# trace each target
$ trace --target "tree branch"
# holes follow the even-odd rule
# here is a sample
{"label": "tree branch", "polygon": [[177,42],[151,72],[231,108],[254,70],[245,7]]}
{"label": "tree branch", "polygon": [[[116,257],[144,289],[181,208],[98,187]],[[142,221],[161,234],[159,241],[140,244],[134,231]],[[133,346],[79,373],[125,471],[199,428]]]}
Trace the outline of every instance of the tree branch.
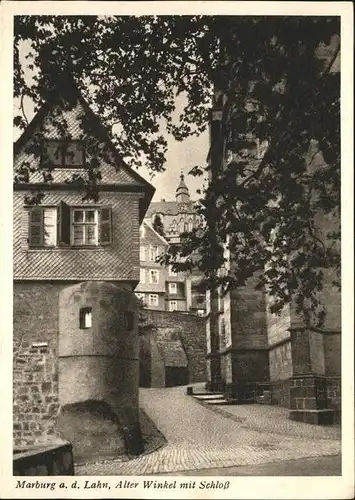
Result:
{"label": "tree branch", "polygon": [[20,108],[24,119],[26,123],[26,126],[30,125],[29,124],[27,117],[25,113],[23,104],[24,96],[25,96],[24,92],[22,92],[21,97],[20,104]]}

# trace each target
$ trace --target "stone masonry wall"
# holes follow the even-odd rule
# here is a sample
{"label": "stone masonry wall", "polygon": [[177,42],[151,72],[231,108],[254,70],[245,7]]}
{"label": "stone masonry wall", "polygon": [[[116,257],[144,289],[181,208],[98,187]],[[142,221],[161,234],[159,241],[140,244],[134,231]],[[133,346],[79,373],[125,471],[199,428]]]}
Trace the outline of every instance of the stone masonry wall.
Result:
{"label": "stone masonry wall", "polygon": [[285,306],[282,311],[278,314],[274,314],[270,312],[269,308],[272,302],[270,297],[266,296],[266,311],[267,331],[268,345],[271,346],[290,337],[289,329],[291,325],[290,310],[290,306]]}
{"label": "stone masonry wall", "polygon": [[326,383],[327,391],[327,395],[328,407],[334,410],[334,423],[341,423],[341,381],[340,377],[332,377],[327,379]]}
{"label": "stone masonry wall", "polygon": [[273,383],[273,381],[283,380],[287,379],[292,376],[292,367],[291,346],[291,342],[288,342],[269,350],[269,361],[270,379]]}
{"label": "stone masonry wall", "polygon": [[186,314],[178,312],[144,310],[149,322],[155,325],[157,329],[172,328],[177,327],[181,341],[187,356],[190,382],[201,382],[206,380],[206,344],[205,319],[191,314]]}
{"label": "stone masonry wall", "polygon": [[324,349],[325,371],[325,375],[328,377],[340,377],[341,373],[341,334],[323,334]]}
{"label": "stone masonry wall", "polygon": [[231,290],[230,296],[231,302],[230,306],[231,312],[231,326],[233,347],[245,349],[258,349],[267,347],[267,332],[265,314],[265,296],[263,292],[254,289],[255,283],[255,277],[248,280],[246,286],[240,289]]}
{"label": "stone masonry wall", "polygon": [[50,441],[54,436],[55,419],[59,411],[58,390],[58,374],[57,361],[55,349],[48,347],[34,347],[26,342],[14,342],[13,378],[14,376],[13,406],[14,418],[13,431],[14,443],[15,447],[29,446],[36,443]]}
{"label": "stone masonry wall", "polygon": [[[15,446],[27,446],[48,440],[53,437],[55,420],[59,410],[58,393],[58,373],[57,350],[58,320],[58,302],[59,292],[64,285],[60,283],[56,284],[29,283],[14,283],[13,347],[14,351],[13,366],[13,410],[14,442]],[[33,347],[36,343],[44,347]]]}
{"label": "stone masonry wall", "polygon": [[287,380],[282,380],[270,382],[270,388],[272,392],[272,397],[271,402],[272,404],[288,408],[290,404],[290,379],[285,379]]}
{"label": "stone masonry wall", "polygon": [[69,282],[60,281],[56,282],[27,281],[14,283],[13,307],[13,422],[14,442],[15,448],[52,441],[55,434],[54,427],[59,410],[58,387],[58,316],[59,293],[62,289],[68,286]]}

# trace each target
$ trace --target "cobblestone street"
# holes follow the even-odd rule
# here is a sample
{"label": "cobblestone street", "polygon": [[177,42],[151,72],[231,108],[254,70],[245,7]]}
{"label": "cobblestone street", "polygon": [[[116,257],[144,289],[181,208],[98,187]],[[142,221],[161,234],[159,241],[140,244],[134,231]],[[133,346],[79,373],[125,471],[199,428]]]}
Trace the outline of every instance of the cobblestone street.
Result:
{"label": "cobblestone street", "polygon": [[341,453],[340,428],[336,426],[326,427],[313,426],[302,423],[290,422],[287,418],[287,409],[260,405],[227,406],[207,408],[192,397],[185,394],[186,386],[168,389],[140,389],[140,405],[167,439],[167,445],[154,452],[129,461],[115,460],[98,463],[94,463],[76,467],[76,475],[144,475],[195,470],[204,469],[259,464],[302,458],[335,455]]}

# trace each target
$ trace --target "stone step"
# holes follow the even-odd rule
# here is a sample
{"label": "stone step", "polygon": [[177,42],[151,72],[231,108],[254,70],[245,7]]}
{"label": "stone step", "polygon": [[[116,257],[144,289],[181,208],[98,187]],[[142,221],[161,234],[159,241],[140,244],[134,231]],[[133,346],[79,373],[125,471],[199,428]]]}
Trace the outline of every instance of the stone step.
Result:
{"label": "stone step", "polygon": [[214,393],[216,394],[194,394],[194,397],[197,399],[206,401],[211,400],[220,399],[224,399],[224,398],[223,394],[219,394]]}
{"label": "stone step", "polygon": [[230,400],[227,400],[223,398],[218,398],[220,399],[208,400],[207,399],[206,404],[211,405],[228,405],[235,404],[235,402]]}
{"label": "stone step", "polygon": [[193,395],[196,396],[218,396],[223,394],[219,392],[211,392],[205,391],[203,392],[193,392]]}
{"label": "stone step", "polygon": [[223,395],[218,395],[217,397],[211,398],[202,398],[198,397],[194,399],[196,399],[202,403],[208,405],[225,405],[238,404],[238,401],[234,400],[229,400],[225,399]]}
{"label": "stone step", "polygon": [[194,393],[193,395],[195,399],[203,403],[210,405],[231,405],[250,404],[254,404],[256,400],[252,399],[245,399],[241,400],[235,399],[226,399],[222,393]]}

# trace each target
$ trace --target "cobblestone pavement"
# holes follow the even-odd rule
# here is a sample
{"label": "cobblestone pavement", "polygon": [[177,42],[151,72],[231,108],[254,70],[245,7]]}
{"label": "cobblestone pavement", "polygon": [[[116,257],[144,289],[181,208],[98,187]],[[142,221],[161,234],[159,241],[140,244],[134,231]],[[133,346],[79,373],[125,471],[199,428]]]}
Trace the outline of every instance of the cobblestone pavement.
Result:
{"label": "cobblestone pavement", "polygon": [[273,417],[268,425],[268,430],[263,429],[260,431],[255,429],[262,417],[251,410],[250,405],[244,407],[249,417],[249,427],[219,413],[199,403],[192,397],[185,394],[186,387],[166,389],[142,389],[140,393],[140,405],[167,439],[168,444],[155,452],[127,461],[118,460],[89,464],[76,468],[76,475],[144,475],[194,470],[205,469],[258,464],[309,457],[314,457],[339,454],[341,450],[340,440],[333,436],[333,428],[325,428],[320,432],[312,425],[313,435],[310,435],[309,425],[301,423],[293,423],[299,427],[298,435],[287,436],[287,426],[283,426],[285,433],[274,433],[280,430],[282,419]]}
{"label": "cobblestone pavement", "polygon": [[[319,426],[303,423],[296,422],[289,419],[289,410],[283,407],[272,405],[251,404],[247,405],[208,405],[209,409],[228,417],[240,423],[240,427],[257,430],[260,432],[270,432],[274,434],[280,434],[295,437],[317,439],[341,439],[341,429],[339,425],[327,426]],[[204,384],[194,384],[194,392],[204,392]]]}

